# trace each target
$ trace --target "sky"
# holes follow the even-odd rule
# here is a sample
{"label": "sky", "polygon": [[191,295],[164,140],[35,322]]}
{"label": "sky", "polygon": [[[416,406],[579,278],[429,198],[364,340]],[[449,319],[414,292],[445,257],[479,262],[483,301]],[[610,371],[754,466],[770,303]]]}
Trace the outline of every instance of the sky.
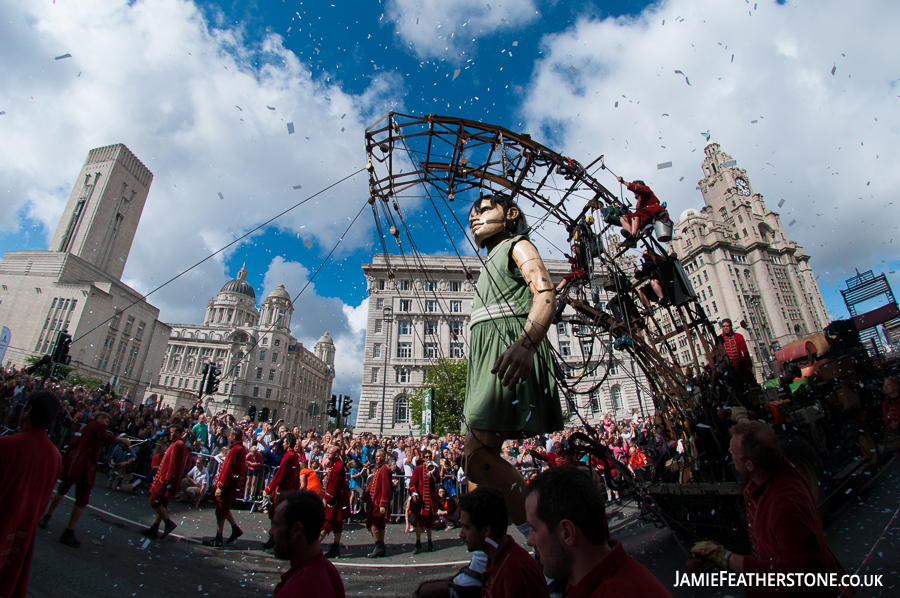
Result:
{"label": "sky", "polygon": [[[326,330],[335,339],[339,361],[333,392],[359,397],[368,293],[361,267],[382,249],[366,199],[364,129],[388,112],[458,116],[507,127],[585,164],[602,155],[613,173],[646,181],[674,214],[704,205],[698,189],[706,130],[748,173],[752,188],[791,225],[786,232],[807,251],[832,318],[848,316],[838,289],[857,270],[883,271],[897,288],[900,157],[900,40],[894,30],[900,19],[900,3],[891,0],[805,1],[688,0],[612,2],[421,0],[203,2],[175,0],[0,0],[0,252],[46,249],[89,149],[123,142],[155,175],[122,280],[144,294],[185,270],[179,279],[150,295],[164,322],[200,323],[206,303],[245,264],[260,301],[282,283],[296,300],[292,333],[310,348]],[[292,206],[286,214],[192,270],[193,265]],[[447,253],[448,240],[424,234],[419,247],[426,253]],[[600,172],[599,181],[618,194],[613,174]],[[413,226],[426,223],[427,213],[412,211]]]}

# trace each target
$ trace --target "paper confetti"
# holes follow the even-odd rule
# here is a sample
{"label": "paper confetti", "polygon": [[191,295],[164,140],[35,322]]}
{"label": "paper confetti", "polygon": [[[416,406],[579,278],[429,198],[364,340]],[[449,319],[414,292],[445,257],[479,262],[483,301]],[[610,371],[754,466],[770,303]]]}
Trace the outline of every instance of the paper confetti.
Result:
{"label": "paper confetti", "polygon": [[684,179],[683,175],[679,180],[679,182],[683,181]]}
{"label": "paper confetti", "polygon": [[224,197],[222,193],[220,192],[218,192],[218,196],[222,201],[224,198]]}
{"label": "paper confetti", "polygon": [[241,107],[236,105],[234,106],[239,109],[241,111],[242,111]]}
{"label": "paper confetti", "polygon": [[304,246],[308,249],[310,249],[313,247],[313,243],[308,239],[305,239],[303,242]]}
{"label": "paper confetti", "polygon": [[295,185],[294,184],[293,189],[297,190],[302,188],[302,185]]}
{"label": "paper confetti", "polygon": [[779,209],[781,207],[785,204],[785,200],[783,199],[781,199],[778,204]]}
{"label": "paper confetti", "polygon": [[758,120],[751,120],[751,124],[757,124],[758,122]]}
{"label": "paper confetti", "polygon": [[724,167],[728,168],[736,165],[736,160],[729,160],[724,163]]}
{"label": "paper confetti", "polygon": [[834,75],[836,71],[836,66],[833,66],[832,71],[831,69],[831,74]]}
{"label": "paper confetti", "polygon": [[293,122],[289,122],[288,124],[287,122],[287,127],[288,133],[289,135],[294,133],[295,131]]}
{"label": "paper confetti", "polygon": [[614,107],[617,108],[619,104],[618,100],[617,102],[616,100],[615,105]]}
{"label": "paper confetti", "polygon": [[0,111],[0,115],[4,115],[7,113],[4,111]]}
{"label": "paper confetti", "polygon": [[688,78],[686,74],[685,74],[680,70],[677,70],[673,71],[677,74],[680,74],[685,77],[685,80],[688,85],[690,85],[689,79]]}
{"label": "paper confetti", "polygon": [[266,107],[270,110],[275,110],[275,107],[272,107],[267,105]]}
{"label": "paper confetti", "polygon": [[789,222],[788,226],[791,227],[796,223],[796,219],[793,219],[793,220]]}
{"label": "paper confetti", "polygon": [[572,72],[576,74],[580,71],[576,68],[577,67],[572,66],[569,67],[569,68],[571,72]]}
{"label": "paper confetti", "polygon": [[451,80],[452,81],[456,79],[460,74],[461,73],[461,69],[455,69],[454,72],[453,76]]}
{"label": "paper confetti", "polygon": [[65,54],[60,56],[55,57],[54,60],[60,60],[73,57],[68,53]]}
{"label": "paper confetti", "polygon": [[657,166],[658,170],[661,169],[668,168],[672,167],[673,164],[670,160],[669,162],[659,163]]}

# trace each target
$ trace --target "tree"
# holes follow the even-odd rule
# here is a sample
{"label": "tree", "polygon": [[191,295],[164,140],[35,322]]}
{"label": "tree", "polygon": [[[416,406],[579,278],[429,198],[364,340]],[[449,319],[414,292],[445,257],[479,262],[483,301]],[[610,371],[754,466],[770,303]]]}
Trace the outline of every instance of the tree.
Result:
{"label": "tree", "polygon": [[414,426],[422,430],[422,407],[423,395],[427,389],[432,389],[434,393],[434,402],[433,409],[435,425],[434,434],[442,435],[448,432],[459,432],[465,395],[468,364],[467,359],[442,359],[436,361],[435,366],[426,370],[423,385],[415,389],[409,396],[409,406]]}
{"label": "tree", "polygon": [[[70,366],[56,365],[51,376],[48,379],[55,383],[60,383],[69,375],[72,370]],[[25,361],[28,366],[35,366],[44,356],[28,356]],[[45,370],[41,369],[34,373],[36,376],[40,377]]]}

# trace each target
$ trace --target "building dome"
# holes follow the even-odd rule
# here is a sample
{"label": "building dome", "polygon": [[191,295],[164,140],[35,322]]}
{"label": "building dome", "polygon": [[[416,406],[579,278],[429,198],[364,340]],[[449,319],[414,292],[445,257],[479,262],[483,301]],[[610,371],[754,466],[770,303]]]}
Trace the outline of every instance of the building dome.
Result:
{"label": "building dome", "polygon": [[232,293],[245,295],[255,300],[255,292],[253,288],[246,280],[247,270],[242,266],[237,275],[237,278],[226,283],[221,289],[220,293]]}
{"label": "building dome", "polygon": [[699,216],[700,212],[693,208],[689,208],[682,212],[678,220],[680,222],[686,219],[691,216]]}
{"label": "building dome", "polygon": [[318,344],[329,345],[334,346],[334,343],[328,332],[325,332],[321,338],[317,341],[317,346]]}
{"label": "building dome", "polygon": [[283,299],[289,301],[291,300],[290,294],[286,291],[284,286],[285,285],[281,284],[269,294],[267,299]]}

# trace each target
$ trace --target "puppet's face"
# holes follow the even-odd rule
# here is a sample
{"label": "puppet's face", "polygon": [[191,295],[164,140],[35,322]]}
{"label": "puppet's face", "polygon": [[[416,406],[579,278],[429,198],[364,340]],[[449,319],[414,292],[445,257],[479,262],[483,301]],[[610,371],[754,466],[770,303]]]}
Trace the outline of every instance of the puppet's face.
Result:
{"label": "puppet's face", "polygon": [[484,247],[487,240],[499,234],[503,234],[507,229],[506,223],[514,221],[520,213],[516,207],[509,208],[504,219],[504,207],[498,203],[492,206],[490,199],[481,199],[472,209],[469,216],[469,223],[475,243],[479,247]]}

